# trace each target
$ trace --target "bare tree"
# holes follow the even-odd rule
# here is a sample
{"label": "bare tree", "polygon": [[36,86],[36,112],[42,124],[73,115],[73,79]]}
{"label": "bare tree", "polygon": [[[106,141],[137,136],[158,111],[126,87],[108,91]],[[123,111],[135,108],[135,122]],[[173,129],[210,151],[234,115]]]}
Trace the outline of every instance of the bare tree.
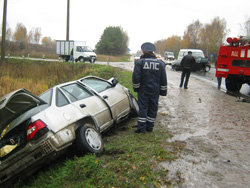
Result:
{"label": "bare tree", "polygon": [[240,31],[241,34],[240,35],[246,36],[250,36],[250,16],[248,17],[246,17],[246,19],[243,26],[242,24],[241,27],[241,33]]}
{"label": "bare tree", "polygon": [[184,46],[180,36],[174,35],[170,37],[169,37],[166,42],[166,50],[174,52],[176,59],[177,57],[177,56],[179,52],[179,51],[181,48],[185,48],[185,46]]}
{"label": "bare tree", "polygon": [[165,49],[166,51],[166,39],[162,39],[164,40],[159,40],[154,43],[154,44],[156,47],[156,53],[162,55],[163,57],[164,53]]}
{"label": "bare tree", "polygon": [[164,52],[166,51],[170,51],[174,52],[176,58],[178,54],[180,49],[183,48],[187,48],[187,46],[183,41],[181,38],[181,36],[173,35],[172,36],[166,39],[159,40],[154,43],[156,47],[157,50],[156,53],[161,54],[163,56],[164,56]]}
{"label": "bare tree", "polygon": [[27,37],[27,30],[25,26],[21,23],[17,23],[15,33],[14,31],[14,36],[13,36],[15,41],[25,41]]}
{"label": "bare tree", "polygon": [[36,42],[38,44],[41,38],[41,34],[42,36],[41,32],[41,28],[40,27],[36,27],[34,33],[34,42]]}
{"label": "bare tree", "polygon": [[14,31],[13,39],[17,42],[19,43],[19,48],[21,49],[25,49],[27,42],[28,37],[27,36],[27,30],[25,26],[21,23],[17,23],[15,33]]}
{"label": "bare tree", "polygon": [[226,23],[225,19],[220,19],[219,17],[215,17],[211,22],[212,23],[205,24],[203,28],[201,29],[200,34],[201,45],[202,49],[206,51],[207,52],[206,54],[216,58],[218,54],[219,48],[225,37],[228,31],[226,27]]}
{"label": "bare tree", "polygon": [[202,27],[202,23],[198,20],[196,20],[196,21],[189,25],[188,25],[187,29],[184,33],[183,40],[188,44],[188,48],[198,48],[199,42],[200,44],[199,38],[199,34]]}
{"label": "bare tree", "polygon": [[31,30],[30,30],[27,37],[28,39],[28,43],[33,43],[34,39],[34,33],[33,29]]}
{"label": "bare tree", "polygon": [[12,39],[12,29],[9,27],[8,26],[6,33],[6,40],[9,41]]}
{"label": "bare tree", "polygon": [[49,37],[43,37],[42,40],[42,44],[46,46],[47,47],[51,46],[53,43],[52,39]]}

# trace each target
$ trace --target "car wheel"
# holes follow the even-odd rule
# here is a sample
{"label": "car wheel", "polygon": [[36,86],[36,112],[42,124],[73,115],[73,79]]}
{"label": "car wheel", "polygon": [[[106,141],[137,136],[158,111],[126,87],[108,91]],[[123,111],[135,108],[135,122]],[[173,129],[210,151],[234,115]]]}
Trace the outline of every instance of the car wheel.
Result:
{"label": "car wheel", "polygon": [[134,116],[138,116],[139,112],[139,107],[137,99],[131,94],[130,93],[130,97],[132,104],[131,105],[132,109],[131,110],[131,114]]}
{"label": "car wheel", "polygon": [[100,133],[90,124],[85,124],[77,129],[76,132],[76,143],[77,151],[81,154],[83,154],[89,152],[99,155],[103,152],[104,144]]}
{"label": "car wheel", "polygon": [[205,66],[205,72],[209,72],[210,71],[210,67],[209,66]]}

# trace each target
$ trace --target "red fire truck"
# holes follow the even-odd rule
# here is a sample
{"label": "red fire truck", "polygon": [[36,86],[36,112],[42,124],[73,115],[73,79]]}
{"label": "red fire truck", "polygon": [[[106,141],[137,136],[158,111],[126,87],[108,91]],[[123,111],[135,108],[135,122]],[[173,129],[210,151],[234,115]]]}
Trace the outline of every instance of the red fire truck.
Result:
{"label": "red fire truck", "polygon": [[236,92],[240,91],[242,84],[246,83],[250,86],[250,37],[245,37],[241,36],[240,38],[227,38],[228,45],[221,45],[218,56],[216,70],[216,77],[224,77],[226,80],[226,90]]}

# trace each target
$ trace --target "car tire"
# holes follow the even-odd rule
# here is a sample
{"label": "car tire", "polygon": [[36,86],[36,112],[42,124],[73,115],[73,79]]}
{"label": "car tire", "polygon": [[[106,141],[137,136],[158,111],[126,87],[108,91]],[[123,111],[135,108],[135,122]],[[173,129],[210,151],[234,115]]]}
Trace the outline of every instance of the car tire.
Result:
{"label": "car tire", "polygon": [[239,92],[242,86],[242,83],[236,79],[237,80],[230,78],[226,78],[226,82],[225,86],[226,84],[226,88],[228,91],[235,92]]}
{"label": "car tire", "polygon": [[139,114],[139,107],[137,99],[131,94],[130,93],[131,105],[131,115],[135,117],[137,117]]}
{"label": "car tire", "polygon": [[101,135],[91,124],[85,124],[77,129],[76,132],[76,144],[77,150],[80,154],[84,154],[90,152],[90,153],[94,153],[97,155],[101,155],[103,151],[104,145]]}
{"label": "car tire", "polygon": [[95,63],[95,59],[93,58],[91,58],[89,62],[93,64]]}
{"label": "car tire", "polygon": [[70,57],[69,56],[65,56],[64,58],[63,56],[63,60],[67,62],[69,61]]}
{"label": "car tire", "polygon": [[209,66],[205,66],[205,70],[204,68],[205,72],[209,72],[210,71],[210,67]]}

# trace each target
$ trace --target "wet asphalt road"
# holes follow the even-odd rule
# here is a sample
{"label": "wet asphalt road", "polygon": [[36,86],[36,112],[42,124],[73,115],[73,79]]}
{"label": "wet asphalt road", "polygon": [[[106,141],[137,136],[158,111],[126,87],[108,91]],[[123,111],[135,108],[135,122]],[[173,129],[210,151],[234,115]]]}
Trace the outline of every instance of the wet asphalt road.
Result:
{"label": "wet asphalt road", "polygon": [[[168,179],[173,182],[176,181],[176,174],[181,174],[181,177],[184,181],[181,186],[176,185],[171,187],[196,188],[250,188],[250,117],[249,115],[250,103],[242,102],[237,98],[226,93],[223,84],[221,90],[217,90],[217,81],[212,70],[207,77],[192,72],[187,91],[179,87],[181,72],[174,71],[167,67],[168,89],[168,93],[167,97],[161,97],[159,101],[159,108],[157,120],[160,125],[165,126],[174,137],[165,141],[169,143],[174,142],[180,142],[185,143],[185,147],[180,153],[178,160],[170,163],[162,161],[161,166],[169,170]],[[127,69],[132,71],[134,63],[110,63],[110,65]],[[105,62],[96,62],[100,64],[108,64]]]}

